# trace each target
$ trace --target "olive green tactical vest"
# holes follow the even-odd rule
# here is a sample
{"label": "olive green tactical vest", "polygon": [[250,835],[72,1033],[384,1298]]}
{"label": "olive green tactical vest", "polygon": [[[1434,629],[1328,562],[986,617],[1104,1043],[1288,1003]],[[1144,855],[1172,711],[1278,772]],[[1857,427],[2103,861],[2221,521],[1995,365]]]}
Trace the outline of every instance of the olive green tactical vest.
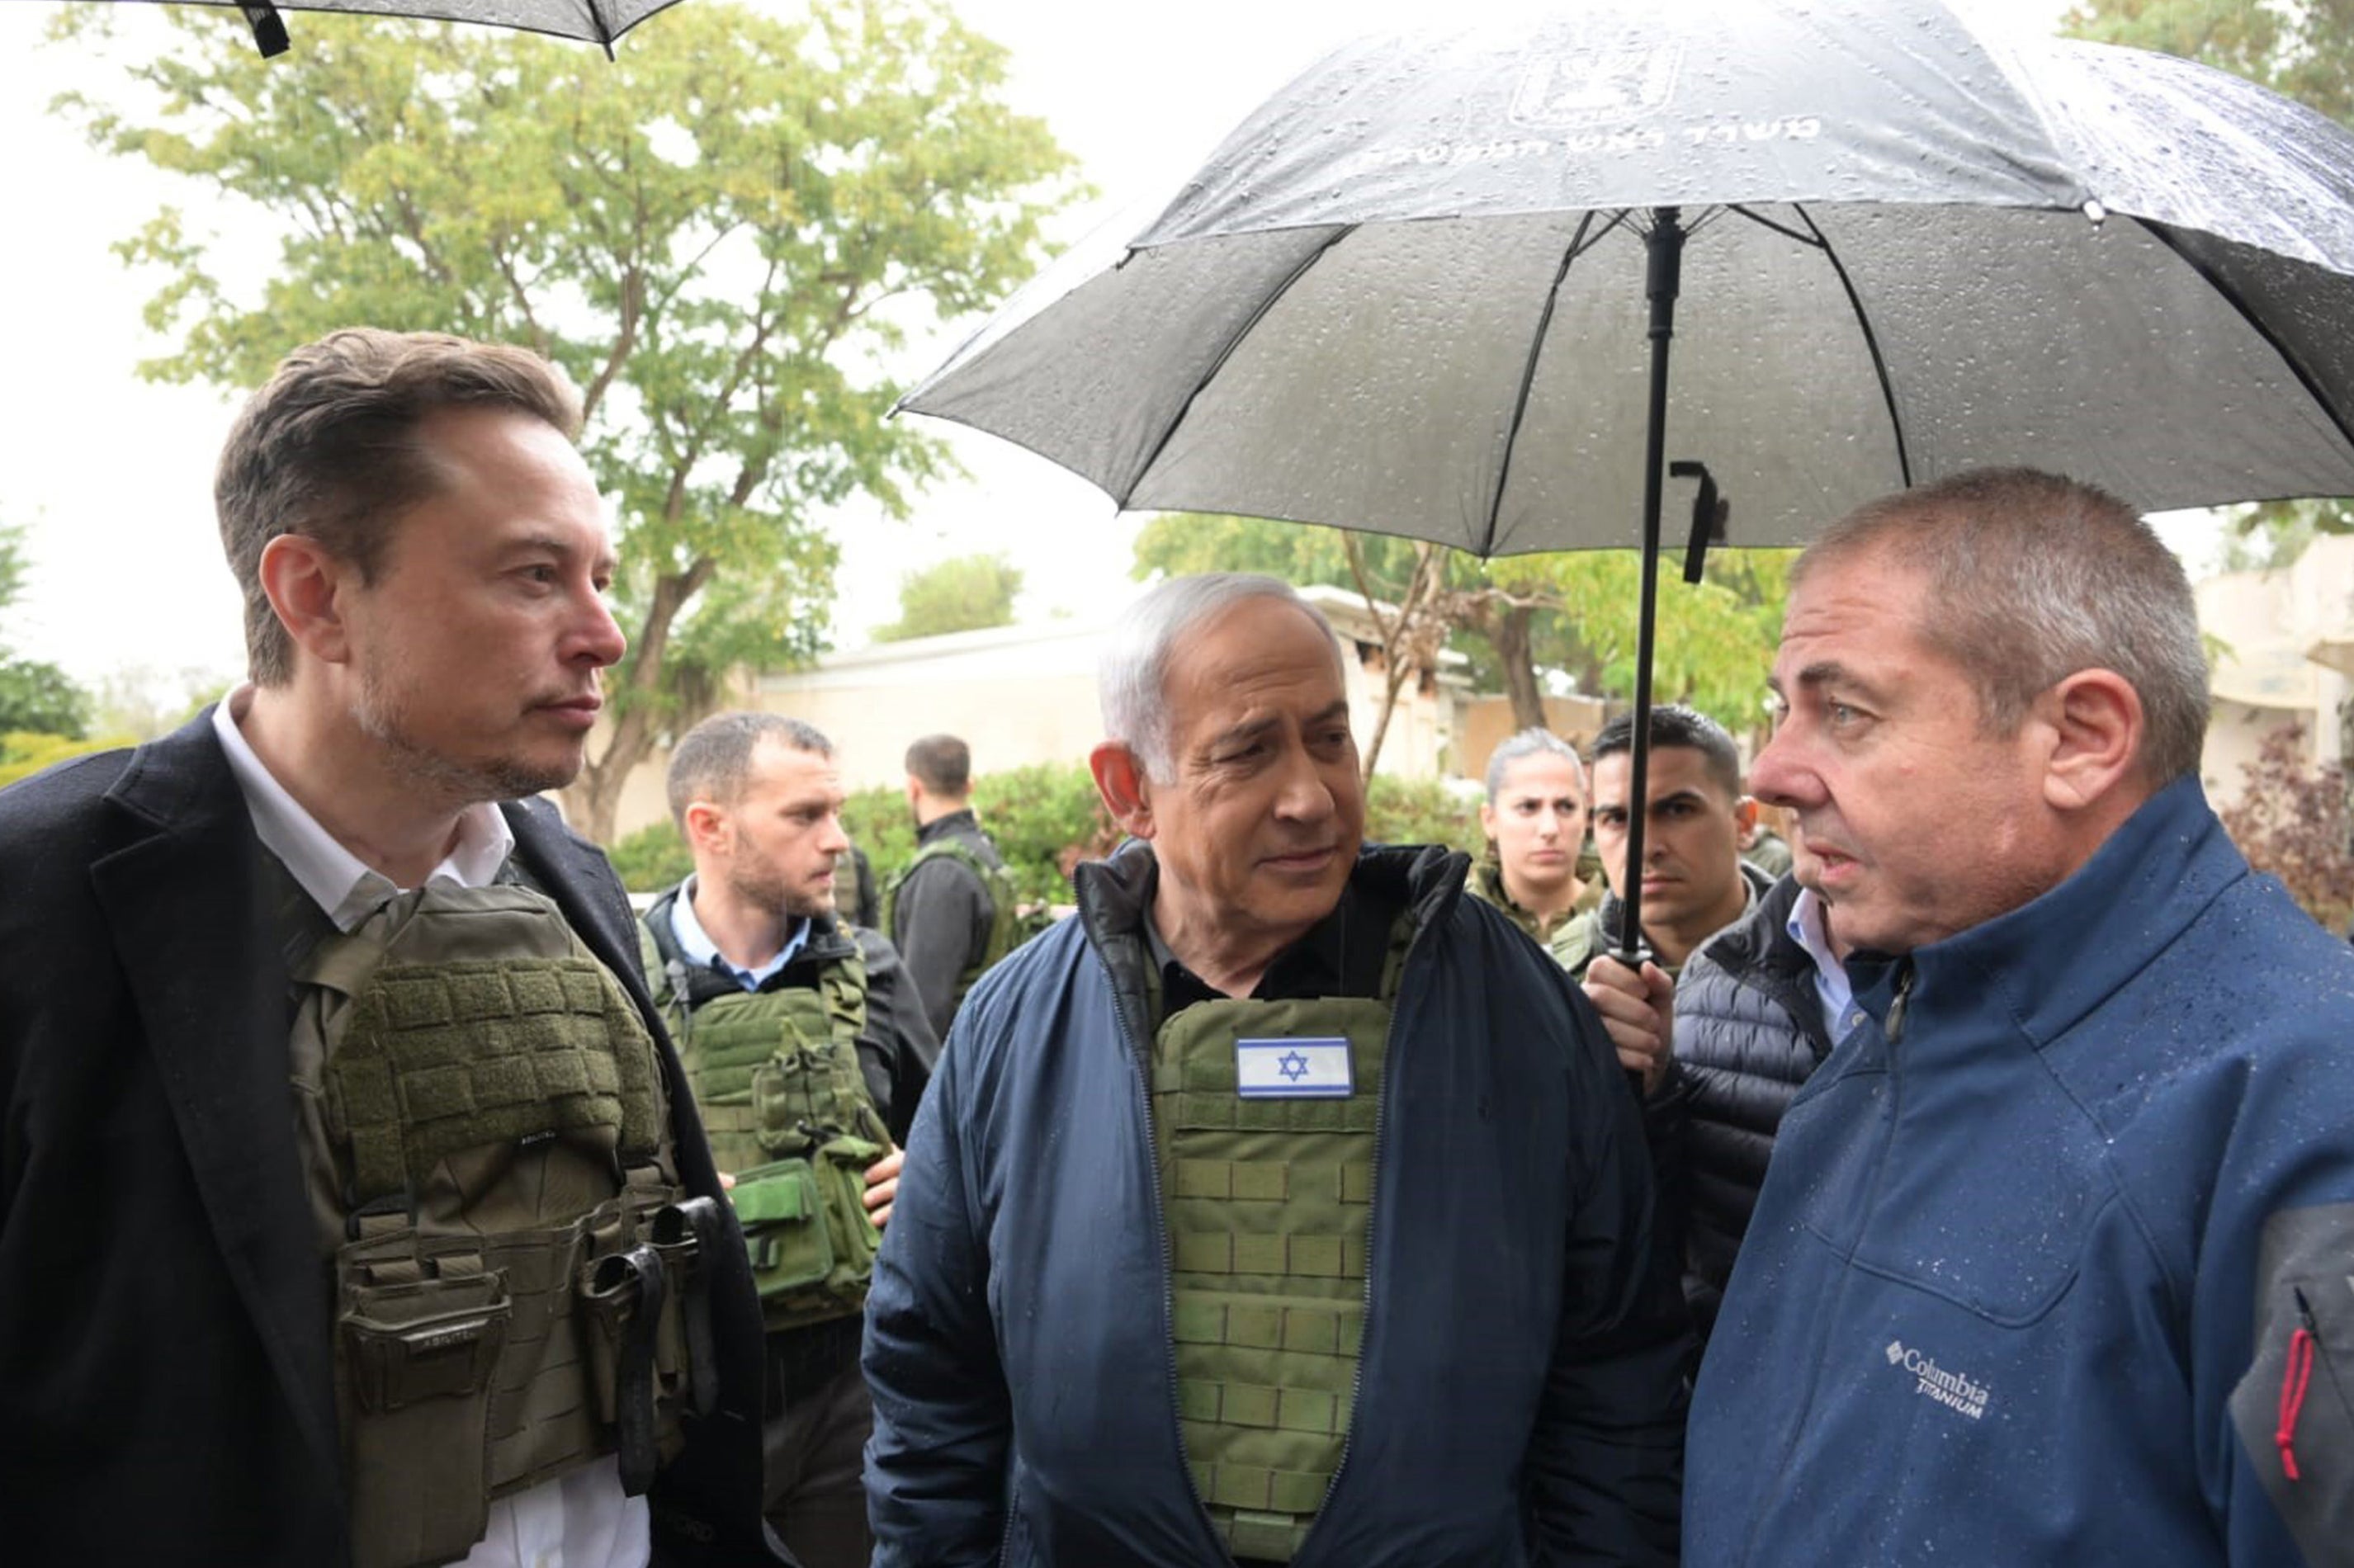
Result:
{"label": "olive green tactical vest", "polygon": [[909,876],[925,862],[943,857],[958,860],[979,878],[991,901],[991,917],[981,951],[956,978],[951,1002],[959,1006],[980,977],[1042,927],[1027,925],[1020,908],[1019,887],[1010,867],[990,864],[965,840],[945,833],[921,847],[910,862],[891,879],[885,889],[882,911],[883,930],[898,942],[896,905],[901,889]]}
{"label": "olive green tactical vest", "polygon": [[[1347,1445],[1364,1316],[1376,1129],[1391,1011],[1386,999],[1327,998],[1281,1001],[1214,1000],[1184,1008],[1160,1027],[1153,1047],[1154,1128],[1170,1251],[1180,1424],[1197,1490],[1222,1536],[1235,1555],[1288,1562],[1320,1509]],[[1347,1037],[1355,1092],[1347,1098],[1244,1098],[1237,1093],[1237,1039]],[[1404,943],[1393,953],[1384,997],[1393,993]]]}
{"label": "olive green tactical vest", "polygon": [[747,991],[721,976],[706,986],[665,957],[652,921],[668,917],[663,905],[642,922],[642,943],[655,992],[697,1101],[716,1164],[737,1179],[730,1195],[747,1240],[767,1328],[772,1331],[851,1316],[863,1308],[881,1237],[864,1209],[864,1173],[892,1142],[859,1068],[857,1041],[867,1022],[864,960],[855,949],[820,967],[816,984]]}
{"label": "olive green tactical vest", "polygon": [[492,1499],[527,1489],[618,1448],[624,1490],[642,1493],[681,1441],[682,1410],[711,1408],[716,1375],[697,1252],[723,1233],[711,1200],[686,1200],[677,1177],[657,1053],[633,1005],[544,895],[514,885],[469,889],[438,884],[400,895],[353,932],[327,934],[297,965],[293,1059],[304,1124],[325,1146],[308,1160],[314,1184],[331,1171],[342,1223],[329,1240],[335,1305],[334,1367],[355,1568],[398,1568],[462,1558],[482,1536]]}

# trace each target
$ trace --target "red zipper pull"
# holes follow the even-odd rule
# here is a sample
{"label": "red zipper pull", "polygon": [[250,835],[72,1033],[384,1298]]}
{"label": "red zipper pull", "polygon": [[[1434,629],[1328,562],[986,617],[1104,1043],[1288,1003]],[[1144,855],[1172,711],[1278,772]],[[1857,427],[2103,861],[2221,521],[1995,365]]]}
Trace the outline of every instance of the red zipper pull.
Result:
{"label": "red zipper pull", "polygon": [[2293,1449],[2295,1429],[2311,1379],[2317,1338],[2308,1304],[2301,1290],[2292,1287],[2301,1322],[2291,1335],[2278,1404],[2278,1425],[2274,1437],[2281,1456],[2285,1476],[2291,1483],[2302,1479]]}

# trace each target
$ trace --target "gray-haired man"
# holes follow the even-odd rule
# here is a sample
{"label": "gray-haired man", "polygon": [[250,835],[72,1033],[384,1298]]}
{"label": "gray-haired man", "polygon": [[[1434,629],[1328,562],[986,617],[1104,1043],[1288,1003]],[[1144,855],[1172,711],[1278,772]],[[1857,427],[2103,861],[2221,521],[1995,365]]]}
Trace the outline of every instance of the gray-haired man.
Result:
{"label": "gray-haired man", "polygon": [[1138,842],[1075,877],[1080,913],[993,969],[972,993],[909,1140],[907,1183],[875,1270],[864,1361],[876,1407],[867,1479],[880,1564],[997,1562],[1097,1567],[1225,1562],[1380,1565],[1675,1561],[1683,1334],[1670,1272],[1651,1255],[1648,1159],[1635,1106],[1594,1016],[1563,973],[1493,908],[1461,896],[1466,859],[1438,849],[1363,849],[1363,798],[1338,648],[1323,620],[1279,581],[1224,575],[1164,582],[1143,597],[1117,633],[1101,669],[1107,738],[1090,759],[1106,806]]}

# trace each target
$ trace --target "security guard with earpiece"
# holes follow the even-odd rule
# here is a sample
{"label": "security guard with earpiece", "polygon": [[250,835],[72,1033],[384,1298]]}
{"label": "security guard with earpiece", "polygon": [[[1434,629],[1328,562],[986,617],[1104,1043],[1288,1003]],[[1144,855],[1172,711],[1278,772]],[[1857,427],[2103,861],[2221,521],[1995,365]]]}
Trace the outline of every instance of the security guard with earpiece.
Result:
{"label": "security guard with earpiece", "polygon": [[644,965],[686,1070],[745,1234],[768,1330],[769,1371],[764,1426],[765,1505],[770,1522],[807,1568],[864,1568],[872,1551],[860,1475],[872,1410],[857,1362],[862,1316],[875,1254],[896,1190],[902,1142],[937,1055],[937,1043],[893,946],[877,932],[844,924],[833,914],[843,792],[829,741],[811,726],[773,713],[727,712],[705,720],[679,740],[669,763],[668,797],[697,870],[643,916]]}

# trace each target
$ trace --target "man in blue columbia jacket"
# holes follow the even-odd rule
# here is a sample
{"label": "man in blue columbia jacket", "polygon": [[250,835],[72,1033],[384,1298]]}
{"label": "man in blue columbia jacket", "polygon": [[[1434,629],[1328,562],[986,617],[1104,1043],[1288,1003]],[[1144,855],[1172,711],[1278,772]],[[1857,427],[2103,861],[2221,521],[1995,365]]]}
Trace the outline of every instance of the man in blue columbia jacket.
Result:
{"label": "man in blue columbia jacket", "polygon": [[1079,914],[994,969],[967,998],[910,1136],[906,1175],[870,1292],[864,1362],[876,1406],[867,1478],[879,1564],[1218,1565],[1382,1568],[1675,1562],[1684,1338],[1671,1262],[1651,1253],[1649,1168],[1636,1104],[1594,1014],[1553,963],[1495,909],[1462,896],[1465,857],[1436,849],[1361,851],[1363,803],[1339,655],[1330,628],[1279,581],[1223,575],[1162,583],[1130,610],[1102,663],[1108,742],[1090,759],[1107,807],[1137,842],[1076,876]]}
{"label": "man in blue columbia jacket", "polygon": [[1720,1567],[1850,1563],[2272,1568],[2349,1562],[2354,1517],[2354,959],[2225,840],[2196,779],[2209,699],[2192,599],[2179,565],[2120,502],[2081,484],[2021,470],[1974,472],[1865,507],[1819,541],[1797,565],[1775,679],[1783,722],[1751,773],[1757,795],[1788,808],[1845,939],[1855,1001],[1831,1032],[1840,1042],[1790,1107],[1694,1395],[1686,1520],[1688,1561]]}

